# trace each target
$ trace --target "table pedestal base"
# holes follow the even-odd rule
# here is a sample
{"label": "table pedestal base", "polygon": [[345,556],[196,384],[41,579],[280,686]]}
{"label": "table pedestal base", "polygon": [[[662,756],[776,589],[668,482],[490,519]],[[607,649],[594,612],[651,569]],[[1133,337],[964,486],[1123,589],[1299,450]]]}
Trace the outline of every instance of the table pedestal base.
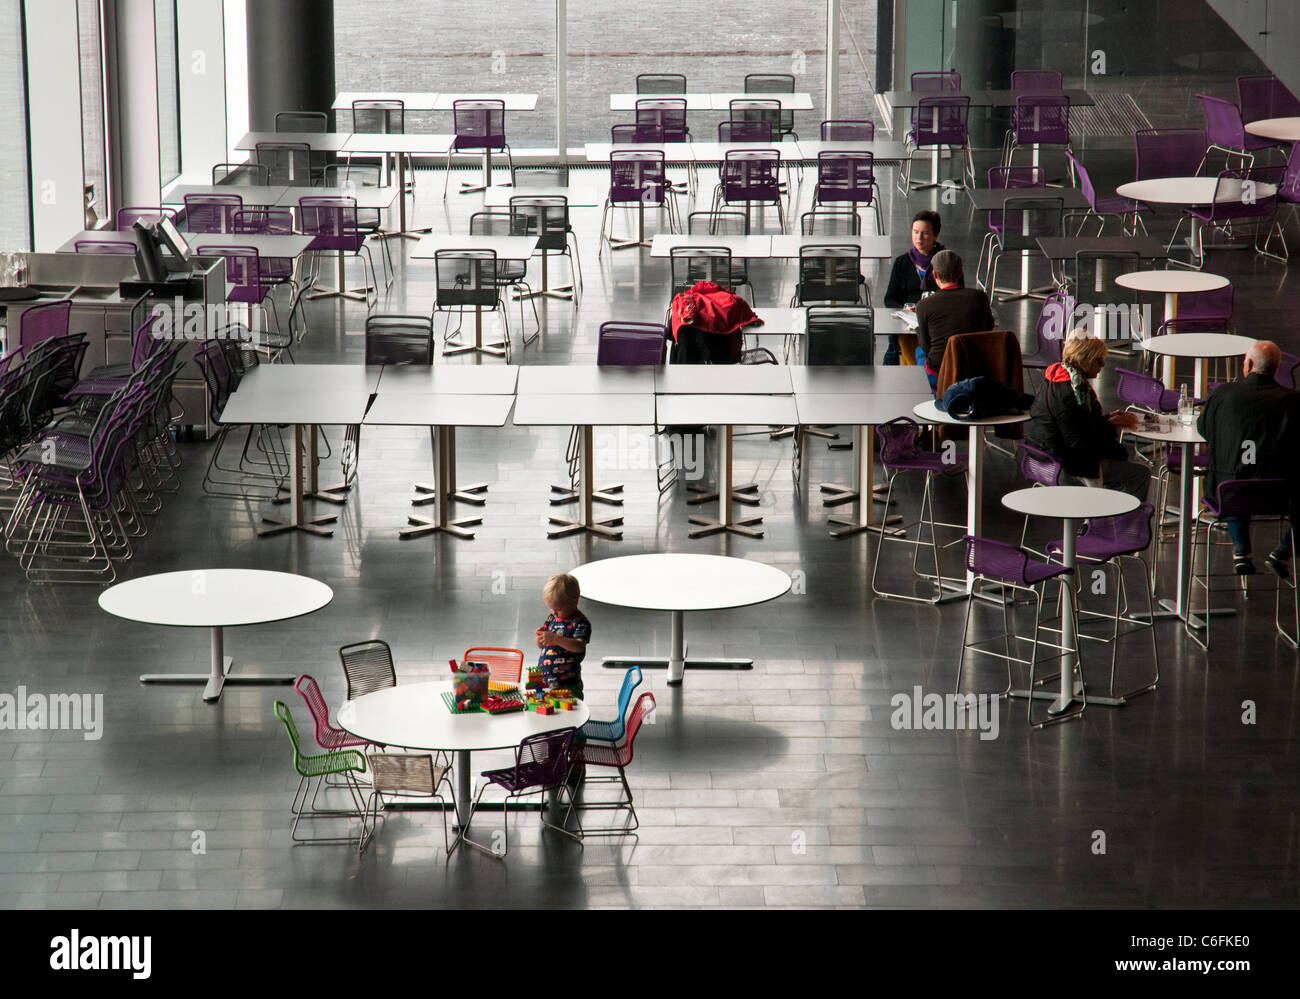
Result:
{"label": "table pedestal base", "polygon": [[614,540],[621,540],[623,536],[621,528],[623,521],[622,517],[584,522],[555,517],[549,517],[549,523],[556,526],[548,529],[548,538],[562,538],[576,533],[589,532]]}
{"label": "table pedestal base", "polygon": [[685,668],[706,669],[753,669],[753,659],[701,658],[686,658],[687,644],[684,635],[684,611],[671,611],[671,649],[669,658],[657,657],[606,657],[601,661],[604,668],[625,668],[638,665],[643,668],[668,668],[667,684],[677,686],[683,682]]}
{"label": "table pedestal base", "polygon": [[222,627],[212,627],[211,632],[211,671],[207,674],[148,674],[140,676],[139,681],[146,684],[157,683],[169,683],[193,685],[204,684],[203,699],[208,702],[218,701],[226,684],[243,685],[294,684],[297,676],[282,674],[243,674],[229,675],[233,665],[233,658],[224,655],[224,635]]}
{"label": "table pedestal base", "polygon": [[334,529],[320,526],[338,521],[336,514],[309,519],[297,523],[289,522],[266,516],[262,516],[263,523],[273,525],[258,529],[258,536],[270,536],[286,531],[299,530],[323,537],[332,537]]}
{"label": "table pedestal base", "polygon": [[1205,627],[1204,616],[1234,616],[1237,612],[1235,608],[1228,607],[1212,608],[1207,611],[1202,610],[1186,619],[1177,602],[1168,598],[1159,598],[1156,603],[1162,608],[1149,615],[1144,612],[1134,612],[1131,616],[1136,619],[1143,620],[1185,619],[1190,627],[1200,630]]}

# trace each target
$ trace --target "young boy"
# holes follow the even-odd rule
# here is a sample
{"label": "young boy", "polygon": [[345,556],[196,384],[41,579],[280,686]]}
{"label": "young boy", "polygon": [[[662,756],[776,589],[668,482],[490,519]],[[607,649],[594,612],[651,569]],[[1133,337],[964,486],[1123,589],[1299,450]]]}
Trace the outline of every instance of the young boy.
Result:
{"label": "young boy", "polygon": [[579,700],[583,699],[583,684],[581,676],[581,666],[591,634],[591,623],[578,609],[580,590],[578,580],[569,574],[555,574],[548,579],[543,590],[543,599],[551,613],[542,626],[536,629],[536,643],[540,651],[538,664],[549,687],[567,688]]}

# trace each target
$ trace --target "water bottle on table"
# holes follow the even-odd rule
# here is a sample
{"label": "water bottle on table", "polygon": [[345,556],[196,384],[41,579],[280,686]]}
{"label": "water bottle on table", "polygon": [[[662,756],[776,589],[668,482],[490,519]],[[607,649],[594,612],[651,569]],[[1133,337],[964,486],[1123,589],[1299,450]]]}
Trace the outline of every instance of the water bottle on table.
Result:
{"label": "water bottle on table", "polygon": [[1187,386],[1184,384],[1181,388],[1180,396],[1178,406],[1178,420],[1180,427],[1189,428],[1193,426],[1195,416],[1192,401],[1188,393]]}

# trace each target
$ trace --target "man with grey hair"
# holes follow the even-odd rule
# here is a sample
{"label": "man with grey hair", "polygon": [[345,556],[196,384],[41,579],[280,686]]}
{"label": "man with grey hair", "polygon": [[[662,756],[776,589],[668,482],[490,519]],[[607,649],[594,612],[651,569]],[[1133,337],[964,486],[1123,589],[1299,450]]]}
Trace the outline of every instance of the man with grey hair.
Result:
{"label": "man with grey hair", "polygon": [[[1234,479],[1281,478],[1291,483],[1291,524],[1296,524],[1300,479],[1300,393],[1280,385],[1275,378],[1283,357],[1275,342],[1257,341],[1247,351],[1242,367],[1243,379],[1220,386],[1209,396],[1196,426],[1206,439],[1209,453],[1206,493],[1213,496],[1221,482]],[[1248,517],[1229,518],[1226,525],[1234,547],[1234,568],[1239,575],[1254,573]],[[1290,530],[1266,558],[1266,563],[1279,577],[1288,578],[1291,553]]]}
{"label": "man with grey hair", "polygon": [[988,331],[995,327],[988,295],[977,287],[967,288],[961,287],[963,268],[961,257],[951,250],[942,250],[934,255],[932,262],[933,274],[939,290],[922,298],[916,308],[918,341],[917,362],[923,364],[932,388],[937,385],[937,378],[947,340],[957,334]]}

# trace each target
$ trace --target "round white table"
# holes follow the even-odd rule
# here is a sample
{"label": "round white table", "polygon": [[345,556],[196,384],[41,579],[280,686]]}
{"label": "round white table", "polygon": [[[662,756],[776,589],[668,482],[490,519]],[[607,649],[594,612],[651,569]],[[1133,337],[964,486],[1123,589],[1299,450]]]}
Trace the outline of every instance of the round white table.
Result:
{"label": "round white table", "polygon": [[141,683],[205,683],[204,701],[218,701],[225,684],[294,683],[294,675],[230,674],[232,658],[224,656],[223,628],[286,620],[314,612],[332,602],[333,592],[329,586],[311,578],[290,573],[245,569],[202,569],[150,575],[118,584],[104,591],[98,599],[101,609],[120,618],[152,624],[182,627],[207,627],[211,629],[211,669],[209,674],[171,674],[141,675]]}
{"label": "round white table", "polygon": [[1300,117],[1280,117],[1282,118],[1261,119],[1245,124],[1244,129],[1248,134],[1277,141],[1288,142],[1300,141]]}
{"label": "round white table", "polygon": [[464,840],[472,797],[471,762],[472,752],[516,748],[524,738],[569,727],[581,728],[591,715],[585,703],[578,701],[573,709],[544,716],[530,710],[496,715],[479,712],[460,714],[450,712],[441,695],[453,688],[450,682],[436,681],[397,685],[344,702],[337,714],[338,725],[353,735],[377,744],[421,751],[451,751],[456,753],[456,806],[460,838]]}
{"label": "round white table", "polygon": [[[1118,275],[1114,282],[1122,288],[1164,294],[1164,306],[1163,321],[1167,322],[1176,318],[1178,295],[1184,293],[1201,293],[1218,290],[1225,287],[1230,283],[1227,278],[1219,275],[1196,271],[1164,269],[1152,269]],[[1173,388],[1173,361],[1166,361],[1163,372],[1165,387]]]}
{"label": "round white table", "polygon": [[[1212,203],[1223,204],[1243,202],[1243,181],[1232,178],[1186,177],[1155,178],[1124,183],[1116,188],[1117,195],[1147,203],[1175,205],[1187,207],[1205,206]],[[1192,266],[1200,267],[1200,262],[1196,255],[1196,247],[1200,245],[1199,231],[1202,221],[1193,215],[1191,219],[1191,238]],[[1276,194],[1276,185],[1255,181],[1252,199],[1269,198]]]}
{"label": "round white table", "polygon": [[752,668],[753,659],[687,659],[684,631],[684,613],[723,610],[754,605],[777,599],[791,589],[791,577],[780,569],[747,559],[708,555],[658,553],[603,559],[570,570],[579,581],[582,597],[599,603],[644,610],[666,611],[671,614],[671,649],[669,658],[606,657],[602,664],[611,668],[668,666],[668,684],[681,685],[685,668]]}
{"label": "round white table", "polygon": [[1182,333],[1156,336],[1141,342],[1142,349],[1161,355],[1167,359],[1178,358],[1190,358],[1199,362],[1195,365],[1193,396],[1198,399],[1207,398],[1208,376],[1205,363],[1208,359],[1244,356],[1256,341],[1251,337],[1222,333]]}
{"label": "round white table", "polygon": [[[1007,509],[1029,516],[1062,518],[1062,563],[1074,573],[1076,537],[1079,522],[1086,519],[1115,516],[1136,510],[1140,505],[1136,497],[1115,490],[1080,486],[1049,486],[1017,490],[1005,495],[1001,501]],[[1011,695],[1052,699],[1048,714],[1057,715],[1066,712],[1080,691],[1072,683],[1074,668],[1078,661],[1077,653],[1066,653],[1063,658],[1060,679],[1059,695],[1055,698],[1045,691],[1013,691]],[[1077,631],[1072,601],[1062,600],[1062,645],[1068,648],[1077,647]],[[1090,697],[1089,702],[1115,706],[1121,705],[1125,702],[1120,698]]]}
{"label": "round white table", "polygon": [[[984,427],[1028,422],[1029,414],[1025,413],[986,418],[979,420],[958,419],[939,409],[933,400],[914,407],[913,411],[922,423],[964,426],[968,428],[968,486],[967,527],[969,535],[978,536],[981,532],[982,510],[983,455]],[[973,593],[974,575],[968,571],[965,586],[958,592],[939,599],[939,603],[955,599],[963,599]],[[939,588],[945,588],[942,579]]]}

